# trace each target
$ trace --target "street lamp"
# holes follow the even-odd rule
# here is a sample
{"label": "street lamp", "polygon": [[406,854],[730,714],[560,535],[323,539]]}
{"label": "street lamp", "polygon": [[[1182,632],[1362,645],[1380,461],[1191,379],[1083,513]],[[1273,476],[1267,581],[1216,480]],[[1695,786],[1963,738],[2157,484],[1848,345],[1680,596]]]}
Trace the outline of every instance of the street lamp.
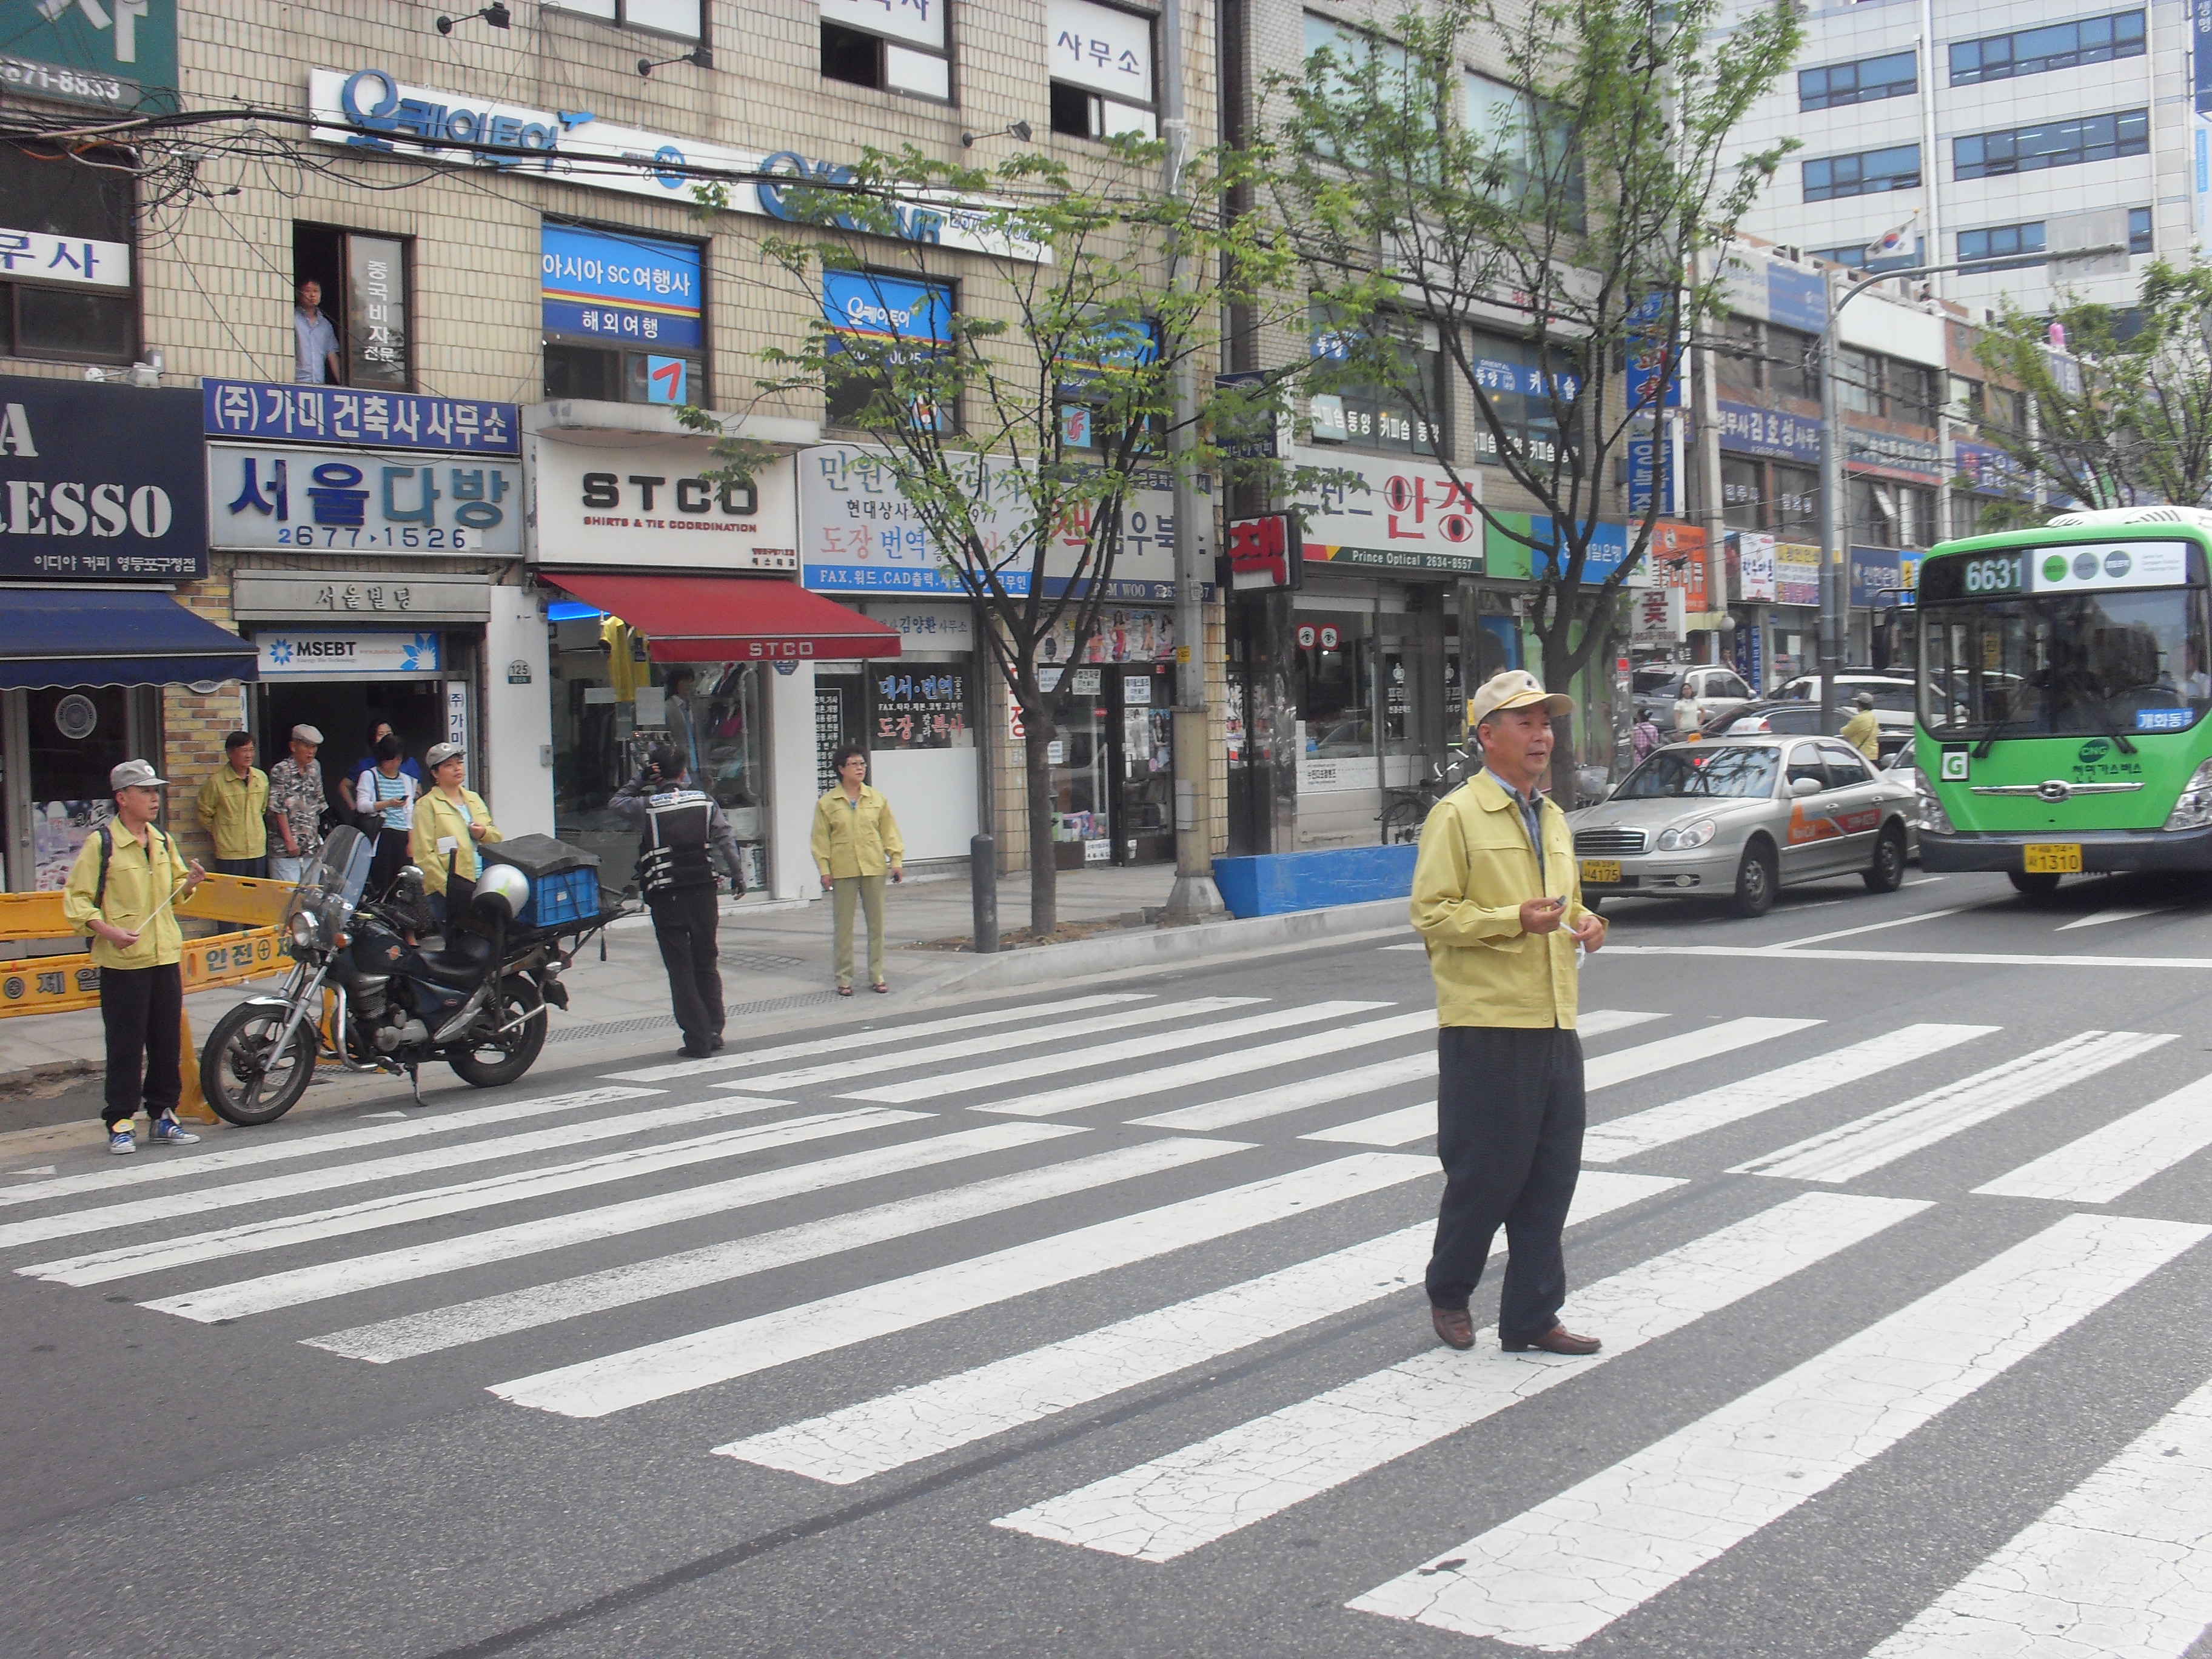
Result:
{"label": "street lamp", "polygon": [[1838,677],[1844,665],[1848,607],[1844,548],[1838,541],[1845,459],[1842,441],[1838,365],[1838,321],[1844,307],[1869,289],[1891,280],[1950,272],[1987,272],[2050,264],[2055,261],[2130,252],[2125,243],[2117,243],[2033,256],[1918,265],[1863,276],[1838,296],[1823,282],[1828,301],[1820,344],[1820,521],[1822,556],[1820,587],[1819,651],[1820,667],[1820,723],[1823,732],[1835,729],[1838,704]]}

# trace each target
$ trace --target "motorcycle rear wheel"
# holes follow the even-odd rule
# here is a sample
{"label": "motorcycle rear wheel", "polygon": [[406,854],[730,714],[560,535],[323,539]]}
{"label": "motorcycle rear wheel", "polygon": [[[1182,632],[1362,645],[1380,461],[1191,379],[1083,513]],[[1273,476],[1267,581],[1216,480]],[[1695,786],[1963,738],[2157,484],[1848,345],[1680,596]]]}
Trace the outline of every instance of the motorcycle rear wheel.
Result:
{"label": "motorcycle rear wheel", "polygon": [[[448,1064],[464,1081],[480,1088],[501,1087],[520,1079],[534,1064],[545,1043],[547,1017],[542,1011],[531,1018],[517,1030],[501,1039],[481,1038],[470,1051],[448,1054]],[[517,975],[506,982],[495,1011],[487,1012],[485,1018],[495,1024],[505,1024],[543,1006],[539,991],[528,979]]]}
{"label": "motorcycle rear wheel", "polygon": [[318,1056],[318,1037],[313,1021],[302,1018],[283,1056],[272,1054],[288,1011],[243,1003],[223,1016],[211,1030],[200,1056],[201,1086],[210,1107],[226,1121],[244,1127],[271,1122],[295,1105],[313,1079]]}

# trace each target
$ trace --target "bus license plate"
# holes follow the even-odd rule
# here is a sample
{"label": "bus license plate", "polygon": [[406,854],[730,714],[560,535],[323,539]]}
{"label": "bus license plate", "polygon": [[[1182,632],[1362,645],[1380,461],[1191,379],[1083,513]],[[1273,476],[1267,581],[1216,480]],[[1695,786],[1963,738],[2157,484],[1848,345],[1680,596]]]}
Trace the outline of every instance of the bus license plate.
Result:
{"label": "bus license plate", "polygon": [[1581,863],[1581,879],[1587,884],[1608,884],[1620,883],[1621,877],[1621,866],[1618,860],[1583,860]]}
{"label": "bus license plate", "polygon": [[2082,872],[2081,845],[2075,843],[2030,843],[2023,848],[2023,867],[2026,873],[2069,874]]}

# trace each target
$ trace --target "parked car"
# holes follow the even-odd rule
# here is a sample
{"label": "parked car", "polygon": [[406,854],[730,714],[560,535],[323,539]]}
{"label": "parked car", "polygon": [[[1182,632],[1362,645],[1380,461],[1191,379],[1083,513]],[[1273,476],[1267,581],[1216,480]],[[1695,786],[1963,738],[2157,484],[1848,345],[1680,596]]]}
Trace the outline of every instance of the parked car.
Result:
{"label": "parked car", "polygon": [[[1729,735],[1837,735],[1820,727],[1819,702],[1791,700],[1765,699],[1721,714],[1705,724],[1702,735],[1710,738]],[[1911,746],[1913,728],[1909,714],[1902,726],[1881,721],[1881,711],[1877,708],[1877,742],[1882,758]],[[1838,712],[1838,728],[1851,711],[1848,703]]]}
{"label": "parked car", "polygon": [[[1846,670],[1837,676],[1837,702],[1839,720],[1847,717],[1856,696],[1863,690],[1873,695],[1880,750],[1886,756],[1912,739],[1916,715],[1917,695],[1915,681],[1911,676],[1869,670]],[[1808,702],[1817,708],[1821,694],[1821,675],[1809,674],[1796,678],[1776,690],[1776,699]]]}
{"label": "parked car", "polygon": [[1664,732],[1684,734],[1701,728],[1712,716],[1753,702],[1753,692],[1731,667],[1707,665],[1686,668],[1672,676],[1665,688],[1647,696],[1635,696],[1632,679],[1632,693],[1637,702]]}
{"label": "parked car", "polygon": [[1667,745],[1646,758],[1604,801],[1570,815],[1587,903],[1621,896],[1711,898],[1729,902],[1740,915],[1762,915],[1782,887],[1857,874],[1870,891],[1894,891],[1914,851],[1916,799],[1910,770],[1878,772],[1856,750],[1835,738],[1754,735]]}

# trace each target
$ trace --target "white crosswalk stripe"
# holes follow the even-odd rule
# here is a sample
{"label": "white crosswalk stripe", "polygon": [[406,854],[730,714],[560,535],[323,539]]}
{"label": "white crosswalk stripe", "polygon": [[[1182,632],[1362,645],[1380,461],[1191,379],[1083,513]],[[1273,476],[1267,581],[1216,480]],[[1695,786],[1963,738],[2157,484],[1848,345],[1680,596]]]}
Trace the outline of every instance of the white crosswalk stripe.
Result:
{"label": "white crosswalk stripe", "polygon": [[1591,1091],[1609,1087],[1753,1045],[1785,1036],[1823,1024],[1820,1019],[1745,1017],[1591,1058],[1585,1061],[1585,1088]]}
{"label": "white crosswalk stripe", "polygon": [[1300,1135],[1301,1139],[1318,1142],[1389,1147],[1405,1146],[1437,1133],[1437,1103],[1432,1100]]}
{"label": "white crosswalk stripe", "polygon": [[2087,1204],[2108,1203],[2212,1145],[2212,1076],[2195,1081],[2116,1121],[1975,1188],[1976,1193]]}
{"label": "white crosswalk stripe", "polygon": [[2071,1215],[1816,1357],[1619,1463],[1346,1604],[1354,1609],[1524,1646],[1558,1648],[1584,1641],[1883,1452],[2207,1237],[2211,1227],[2126,1218]]}

